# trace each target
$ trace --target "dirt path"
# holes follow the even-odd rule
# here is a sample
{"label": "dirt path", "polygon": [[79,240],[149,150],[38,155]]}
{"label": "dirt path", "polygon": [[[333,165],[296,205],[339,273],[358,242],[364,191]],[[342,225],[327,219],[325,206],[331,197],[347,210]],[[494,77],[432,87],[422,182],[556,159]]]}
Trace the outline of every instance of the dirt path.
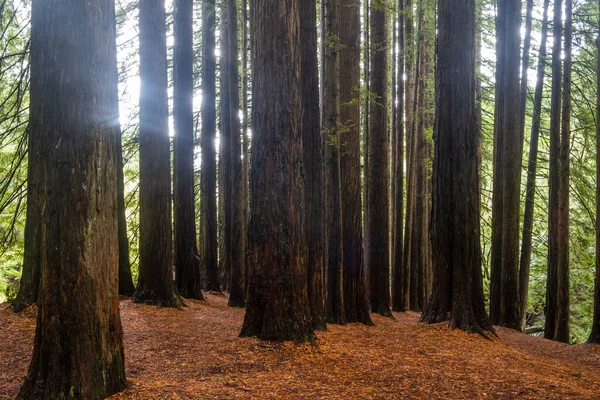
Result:
{"label": "dirt path", "polygon": [[[126,364],[129,389],[112,398],[143,399],[317,398],[336,399],[600,399],[600,346],[569,346],[531,337],[504,329],[497,329],[501,340],[490,340],[447,329],[445,325],[428,326],[418,323],[418,313],[396,314],[398,322],[374,316],[375,328],[356,325],[330,326],[327,332],[319,333],[316,345],[298,345],[237,338],[244,311],[227,308],[225,297],[208,295],[208,302],[187,301],[189,306],[183,310],[161,309],[122,301],[121,312],[125,335]],[[14,398],[28,367],[35,325],[33,310],[17,317],[2,304],[0,312],[0,398]]]}

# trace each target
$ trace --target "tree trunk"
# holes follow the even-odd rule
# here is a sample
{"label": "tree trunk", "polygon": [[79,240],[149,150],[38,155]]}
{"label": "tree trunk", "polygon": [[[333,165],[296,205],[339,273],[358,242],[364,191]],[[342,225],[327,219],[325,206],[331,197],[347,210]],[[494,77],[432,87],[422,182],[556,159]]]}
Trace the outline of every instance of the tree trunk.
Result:
{"label": "tree trunk", "polygon": [[[243,159],[242,168],[243,210],[243,219],[245,228],[244,239],[247,249],[247,233],[249,213],[249,159],[250,161],[248,132],[249,124],[249,116],[248,93],[249,84],[248,79],[248,33],[247,29],[248,17],[247,8],[248,10],[247,0],[242,0],[242,18],[241,22],[242,28],[242,108],[243,115],[242,134],[242,153]],[[247,289],[247,263],[246,254],[243,254],[245,266],[244,275],[244,293]]]}
{"label": "tree trunk", "polygon": [[251,11],[253,94],[252,121],[253,143],[251,159],[250,196],[250,223],[248,233],[249,262],[247,306],[241,336],[255,336],[267,340],[286,340],[305,341],[315,339],[308,296],[306,260],[303,253],[305,248],[303,170],[303,152],[300,128],[301,114],[299,4],[293,0],[254,0]]}
{"label": "tree trunk", "polygon": [[[538,148],[541,120],[544,78],[546,66],[546,55],[547,51],[546,47],[548,32],[548,11],[550,0],[544,0],[544,10],[537,73],[532,122],[527,178],[526,194],[523,227],[520,263],[519,279],[520,291],[519,289],[521,321],[521,330],[525,331],[528,302],[528,293],[531,262],[532,242],[532,234],[535,191],[536,187]],[[528,0],[528,9],[530,1],[532,0]]]}
{"label": "tree trunk", "polygon": [[559,163],[561,108],[561,78],[562,74],[561,61],[562,15],[562,0],[555,0],[554,5],[553,36],[552,67],[552,78],[550,140],[549,171],[549,205],[548,238],[548,264],[546,292],[545,324],[544,337],[548,339],[554,339],[556,328],[558,280],[558,269],[560,249],[559,236]]}
{"label": "tree trunk", "polygon": [[497,34],[499,38],[497,49],[497,63],[502,66],[498,74],[496,98],[497,103],[495,119],[495,138],[498,148],[494,150],[494,179],[493,212],[498,214],[493,219],[494,239],[500,243],[492,243],[492,283],[494,295],[490,297],[490,304],[494,304],[493,323],[515,329],[520,329],[518,272],[520,196],[520,188],[522,153],[523,142],[520,129],[521,121],[513,116],[520,115],[520,103],[514,99],[519,97],[520,34],[521,14],[521,0],[507,0],[498,4],[498,20],[500,24]]}
{"label": "tree trunk", "polygon": [[121,390],[125,387],[124,357],[118,295],[118,269],[119,255],[117,205],[117,165],[115,141],[118,124],[118,108],[115,78],[117,74],[115,13],[113,1],[104,0],[92,2],[46,0],[32,2],[30,127],[32,134],[41,139],[38,159],[43,173],[40,187],[44,205],[41,215],[43,230],[41,238],[41,282],[39,294],[37,324],[32,361],[17,399],[47,399],[70,398],[103,399]]}
{"label": "tree trunk", "polygon": [[570,165],[571,105],[571,91],[572,61],[571,57],[572,41],[572,0],[565,0],[565,26],[564,33],[565,39],[564,58],[563,93],[561,137],[559,148],[559,191],[558,200],[559,209],[558,213],[559,249],[557,276],[557,299],[556,322],[554,340],[566,343],[570,342],[570,320],[569,253],[569,192]]}
{"label": "tree trunk", "polygon": [[394,198],[395,206],[394,218],[395,220],[393,233],[394,237],[394,244],[393,249],[394,253],[392,269],[392,311],[406,311],[405,296],[403,247],[403,220],[404,198],[404,112],[405,86],[404,82],[405,40],[405,17],[404,0],[398,0],[398,44],[399,48],[398,57],[398,70],[397,74],[398,96],[396,127],[395,135],[397,135],[396,144],[394,151],[396,159],[396,167],[392,169],[393,178],[395,181],[395,189],[396,193]]}
{"label": "tree trunk", "polygon": [[305,193],[305,214],[307,249],[308,285],[308,294],[313,322],[315,330],[322,330],[326,329],[325,314],[324,271],[325,261],[325,226],[323,222],[325,217],[323,145],[320,124],[317,41],[317,23],[316,0],[302,0],[300,8],[300,24],[301,67],[302,123],[301,128],[303,144],[303,158],[305,169],[304,189]]}
{"label": "tree trunk", "polygon": [[196,240],[194,184],[194,138],[193,115],[193,0],[175,0],[174,27],[173,76],[173,115],[175,132],[174,143],[174,175],[175,263],[177,290],[182,297],[203,300],[199,258]]}
{"label": "tree trunk", "polygon": [[370,275],[370,289],[371,311],[384,316],[393,317],[390,309],[389,234],[389,144],[387,107],[388,101],[388,83],[387,79],[388,65],[388,52],[387,4],[387,0],[383,0],[371,9],[371,66],[373,73],[371,77],[371,89],[373,96],[376,100],[370,107],[370,128],[368,140],[368,150],[369,158],[368,179],[367,220],[369,236],[369,244],[367,252],[367,263]]}
{"label": "tree trunk", "polygon": [[[365,255],[365,268],[369,277],[370,273],[369,266],[366,262],[366,256],[369,246],[368,201],[369,189],[368,191],[369,161],[369,144],[370,116],[371,92],[370,78],[371,64],[371,46],[370,21],[371,17],[370,6],[370,0],[364,0],[364,10],[363,8],[364,18],[363,22],[364,38],[364,82],[365,99],[364,108],[364,125],[363,129],[364,139],[364,145],[362,149],[364,161],[363,171],[364,181],[364,186],[363,204],[364,202],[363,215],[364,230],[363,235],[363,244]],[[370,299],[370,283],[367,282],[367,293]]]}
{"label": "tree trunk", "polygon": [[[600,252],[596,251],[595,261],[596,265],[595,287],[594,298],[594,310],[592,324],[592,328],[588,343],[593,344],[600,344]],[[598,118],[600,115],[600,55],[597,59],[596,73],[597,83],[596,114],[596,182],[600,182],[600,119]],[[596,242],[596,249],[600,248],[600,215],[600,185],[596,185],[596,218],[595,222]],[[598,35],[596,39],[597,54],[600,54],[600,22],[599,20]],[[600,12],[600,0],[598,2],[598,9]]]}
{"label": "tree trunk", "polygon": [[343,242],[343,291],[346,322],[355,322],[371,325],[367,293],[363,246],[361,189],[360,150],[360,9],[360,0],[341,0],[338,26],[340,43],[339,54],[341,67],[339,78],[344,84],[340,86],[340,123],[343,127],[343,132],[340,137],[341,141],[340,167],[341,171],[342,238]]}
{"label": "tree trunk", "polygon": [[433,169],[432,216],[431,232],[434,279],[432,296],[422,317],[423,322],[438,323],[449,319],[451,328],[458,328],[468,332],[484,334],[494,331],[485,313],[481,269],[479,198],[479,163],[477,150],[478,142],[475,115],[475,0],[438,0],[438,36],[436,82],[437,93],[434,136],[435,152]]}
{"label": "tree trunk", "polygon": [[324,26],[325,32],[324,55],[324,81],[323,125],[322,130],[325,139],[326,183],[326,225],[328,257],[327,266],[326,317],[328,323],[345,324],[343,297],[343,271],[342,258],[343,248],[342,238],[340,160],[340,143],[341,137],[339,119],[340,104],[339,99],[339,59],[338,55],[339,41],[337,34],[338,6],[337,0],[324,0]]}
{"label": "tree trunk", "polygon": [[206,272],[205,288],[210,291],[220,292],[218,259],[217,226],[216,180],[217,176],[216,165],[216,82],[216,62],[215,49],[216,45],[215,32],[215,0],[203,0],[202,24],[203,34],[203,49],[202,92],[203,96],[201,109],[202,119],[202,183],[203,231],[204,236],[202,244],[204,249],[204,260]]}
{"label": "tree trunk", "polygon": [[239,89],[238,48],[237,9],[236,0],[227,0],[228,32],[227,62],[228,68],[227,81],[229,92],[230,124],[229,147],[229,156],[231,171],[229,186],[231,202],[227,211],[230,215],[231,226],[230,231],[229,251],[228,255],[230,267],[230,281],[229,288],[230,294],[228,305],[234,307],[245,307],[245,264],[246,224],[243,213],[243,171],[241,155],[239,107]]}
{"label": "tree trunk", "polygon": [[133,297],[134,302],[154,304],[170,307],[178,307],[181,303],[173,284],[172,254],[170,146],[168,123],[167,68],[165,11],[163,0],[143,0],[139,6],[140,34],[140,78],[142,83],[140,98],[140,251],[139,282]]}

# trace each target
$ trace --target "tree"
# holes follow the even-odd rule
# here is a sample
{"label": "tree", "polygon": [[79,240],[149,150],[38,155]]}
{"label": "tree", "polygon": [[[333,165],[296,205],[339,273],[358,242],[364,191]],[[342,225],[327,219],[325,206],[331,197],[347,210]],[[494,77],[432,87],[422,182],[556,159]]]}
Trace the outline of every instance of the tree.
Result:
{"label": "tree", "polygon": [[172,267],[171,188],[170,179],[170,145],[168,133],[167,59],[166,50],[166,28],[164,0],[141,0],[139,8],[140,52],[140,77],[141,81],[140,104],[140,156],[140,260],[138,285],[132,299],[136,302],[155,304],[168,307],[181,305],[180,300],[174,289]]}
{"label": "tree", "polygon": [[230,293],[228,305],[234,307],[245,307],[245,286],[244,282],[245,268],[246,221],[244,219],[243,198],[243,172],[241,155],[239,105],[239,93],[238,84],[239,80],[238,61],[238,46],[237,11],[236,0],[227,0],[228,36],[227,56],[226,60],[228,70],[227,77],[227,85],[223,89],[229,89],[229,104],[230,130],[228,140],[229,145],[230,181],[224,183],[230,186],[230,205],[225,204],[226,210],[230,215],[230,239],[227,249],[228,253],[225,257],[229,259],[230,277],[229,287]]}
{"label": "tree", "polygon": [[[527,175],[526,194],[524,214],[519,276],[519,288],[521,324],[521,330],[525,330],[526,317],[528,302],[529,284],[532,244],[534,202],[536,185],[538,149],[541,120],[543,88],[546,67],[548,24],[548,16],[549,0],[544,0],[544,10],[537,73],[533,110],[532,125],[530,139],[530,146]],[[528,9],[533,6],[532,0],[528,0]],[[525,104],[521,98],[523,109]],[[523,123],[524,125],[524,116],[522,113]]]}
{"label": "tree", "polygon": [[396,158],[396,167],[392,169],[393,178],[395,181],[394,216],[395,220],[392,233],[394,236],[392,270],[392,311],[406,311],[404,277],[403,236],[404,182],[404,135],[405,123],[404,119],[405,97],[404,69],[405,53],[405,15],[404,0],[398,0],[398,60],[397,85],[398,85],[396,126],[394,135],[397,135],[396,143],[393,153]]}
{"label": "tree", "polygon": [[203,300],[200,272],[200,267],[196,237],[194,187],[194,141],[193,108],[193,0],[175,0],[174,27],[173,78],[173,112],[175,133],[174,142],[174,177],[175,255],[175,263],[177,290],[183,297]]}
{"label": "tree", "polygon": [[[591,333],[587,343],[600,344],[600,252],[596,250],[595,258],[596,270],[595,279],[594,308]],[[596,181],[600,183],[600,122],[597,117],[600,116],[600,55],[596,61],[596,80],[597,84],[596,105],[596,168]],[[596,185],[596,206],[595,235],[596,247],[600,247],[600,218],[597,217],[600,216],[600,185]],[[596,47],[599,55],[600,53],[600,33],[596,39]],[[598,9],[600,12],[600,0],[598,2]],[[598,32],[600,32],[600,20],[599,23]]]}
{"label": "tree", "polygon": [[450,327],[483,334],[494,331],[485,313],[481,266],[479,205],[479,161],[477,147],[479,142],[475,116],[475,0],[438,0],[438,32],[436,86],[436,110],[434,136],[435,152],[433,169],[432,214],[431,228],[433,268],[433,288],[432,295],[421,320],[427,323],[436,323],[449,320]]}
{"label": "tree", "polygon": [[371,36],[371,78],[370,89],[375,100],[370,106],[370,127],[368,139],[368,149],[369,159],[368,176],[367,219],[369,239],[369,244],[367,252],[367,264],[370,274],[370,299],[372,312],[385,316],[392,317],[390,308],[389,241],[389,146],[387,104],[388,106],[388,84],[387,80],[388,62],[388,54],[387,1],[383,0],[372,5],[370,26]]}
{"label": "tree", "polygon": [[[129,245],[127,233],[127,228],[125,203],[124,182],[123,160],[122,149],[122,133],[119,125],[115,129],[117,174],[117,194],[118,216],[118,231],[119,253],[119,294],[125,296],[132,296],[135,290],[131,272],[131,267],[129,255]],[[118,104],[118,77],[115,73],[114,84],[116,88],[113,94],[117,97],[114,101]]]}
{"label": "tree", "polygon": [[523,141],[521,133],[521,120],[514,117],[521,114],[519,102],[514,100],[519,98],[520,35],[521,13],[521,0],[507,0],[498,4],[498,9],[496,26],[497,46],[496,101],[494,131],[494,170],[492,232],[492,251],[490,305],[490,312],[492,323],[520,330],[519,286],[518,281],[519,231],[521,165]]}
{"label": "tree", "polygon": [[340,138],[341,209],[343,252],[343,282],[344,310],[346,322],[358,322],[368,325],[372,324],[367,293],[365,265],[364,261],[361,194],[360,125],[360,0],[340,0],[338,24],[340,65],[345,66],[339,71],[340,88],[339,96],[340,110],[339,122],[342,127]]}
{"label": "tree", "polygon": [[340,103],[339,98],[340,85],[339,80],[339,58],[338,51],[339,45],[338,28],[338,16],[339,8],[337,0],[325,0],[323,4],[325,37],[324,50],[324,94],[322,130],[325,141],[326,210],[327,214],[326,223],[328,257],[327,264],[326,318],[328,323],[345,324],[343,297],[343,258],[341,195],[340,152],[341,126],[339,122]]}
{"label": "tree", "polygon": [[302,0],[300,8],[300,31],[302,116],[301,127],[303,146],[303,160],[305,167],[305,177],[304,182],[305,200],[304,209],[305,213],[308,277],[308,293],[312,318],[315,330],[324,330],[326,326],[325,320],[324,279],[325,253],[325,240],[324,209],[325,205],[324,188],[323,142],[320,130],[319,92],[318,79],[317,30],[316,0]]}
{"label": "tree", "polygon": [[305,204],[303,185],[302,139],[300,130],[301,112],[299,2],[291,0],[254,0],[250,21],[253,65],[252,120],[253,143],[251,158],[250,195],[250,220],[248,232],[248,279],[247,306],[241,336],[254,336],[268,340],[288,340],[305,341],[314,339],[314,326],[310,313],[307,284],[306,263],[303,252],[305,245],[304,214],[302,208]]}
{"label": "tree", "polygon": [[206,290],[220,292],[218,261],[217,252],[218,248],[217,239],[217,219],[216,186],[217,182],[216,157],[216,63],[215,50],[216,46],[215,31],[215,0],[203,0],[202,25],[203,38],[202,57],[202,88],[203,98],[201,107],[202,123],[201,134],[202,142],[201,146],[202,152],[202,181],[201,192],[203,211],[202,219],[203,229],[203,253],[206,272],[205,283]]}
{"label": "tree", "polygon": [[30,127],[32,134],[40,138],[41,195],[45,202],[41,216],[44,233],[41,237],[41,282],[39,294],[37,324],[33,355],[28,374],[17,398],[21,399],[58,398],[105,398],[121,390],[125,384],[124,357],[119,309],[118,282],[119,251],[118,236],[115,133],[118,128],[118,107],[115,82],[116,70],[116,43],[114,2],[107,0],[92,2],[40,0],[32,2],[31,39],[31,82]]}

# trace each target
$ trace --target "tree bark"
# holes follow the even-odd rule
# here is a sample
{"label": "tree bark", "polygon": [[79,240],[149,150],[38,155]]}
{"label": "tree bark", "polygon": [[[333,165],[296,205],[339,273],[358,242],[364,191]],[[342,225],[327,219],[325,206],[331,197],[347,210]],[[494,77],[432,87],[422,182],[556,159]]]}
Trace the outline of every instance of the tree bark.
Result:
{"label": "tree bark", "polygon": [[170,145],[168,122],[167,67],[165,9],[163,0],[142,0],[139,7],[140,35],[140,76],[141,82],[140,105],[140,245],[140,260],[138,285],[132,299],[137,302],[177,308],[181,303],[173,284],[172,254],[171,198]]}
{"label": "tree bark", "polygon": [[387,107],[388,103],[388,83],[387,79],[388,65],[388,55],[387,0],[383,0],[371,8],[371,19],[370,23],[371,39],[371,66],[373,73],[371,77],[371,90],[375,100],[370,108],[370,128],[368,140],[368,150],[369,158],[368,179],[367,220],[369,236],[369,244],[367,252],[367,263],[370,275],[370,293],[371,311],[387,317],[393,317],[390,309],[389,232],[389,144]]}
{"label": "tree bark", "polygon": [[174,25],[173,82],[173,115],[175,132],[174,143],[174,178],[175,256],[176,282],[179,294],[186,298],[203,300],[199,258],[196,238],[194,184],[195,186],[194,167],[193,89],[193,0],[175,0]]}
{"label": "tree bark", "polygon": [[315,338],[308,297],[306,260],[303,253],[305,248],[303,170],[303,152],[300,128],[301,115],[299,3],[293,0],[254,0],[251,11],[253,94],[252,121],[253,143],[251,159],[250,196],[250,223],[248,233],[249,262],[247,306],[241,336],[255,336],[267,340],[284,340],[307,341]]}
{"label": "tree bark", "polygon": [[549,171],[549,204],[548,237],[548,264],[546,293],[545,324],[544,337],[548,339],[554,339],[556,328],[557,295],[558,287],[558,270],[560,249],[559,236],[559,163],[561,108],[561,79],[562,75],[561,60],[562,16],[562,0],[554,0],[552,70],[551,109]]}
{"label": "tree bark", "polygon": [[43,172],[40,187],[44,205],[41,211],[41,282],[39,294],[37,323],[33,355],[27,376],[17,399],[47,399],[70,398],[103,399],[123,389],[125,385],[124,357],[119,307],[118,285],[119,247],[118,241],[116,132],[118,128],[118,108],[115,78],[117,74],[115,13],[113,1],[101,0],[91,3],[75,1],[37,0],[32,3],[30,128],[33,135],[40,138],[38,162]]}
{"label": "tree bark", "polygon": [[217,224],[216,182],[217,176],[216,161],[216,62],[215,49],[216,45],[215,32],[216,25],[215,20],[215,0],[203,0],[202,24],[203,36],[203,51],[202,90],[203,96],[201,109],[202,119],[202,197],[204,233],[203,243],[206,274],[205,288],[210,291],[220,292],[218,261]]}
{"label": "tree bark", "polygon": [[231,226],[230,231],[229,254],[225,257],[229,257],[230,271],[229,295],[228,305],[234,307],[245,307],[245,272],[246,224],[243,213],[243,171],[241,155],[239,107],[239,86],[238,52],[237,5],[236,0],[227,0],[228,9],[227,13],[228,21],[228,40],[227,53],[229,101],[230,112],[229,157],[231,170],[230,181],[230,196],[231,202],[227,211],[230,215]]}
{"label": "tree bark", "polygon": [[343,132],[340,137],[341,142],[340,153],[342,222],[343,258],[343,283],[344,307],[346,322],[355,322],[371,325],[367,292],[363,245],[361,190],[360,149],[360,11],[360,0],[341,0],[338,26],[340,43],[339,54],[341,67],[339,78],[344,84],[340,86],[340,122],[343,127]]}
{"label": "tree bark", "polygon": [[[532,234],[535,191],[536,187],[538,148],[541,123],[541,119],[544,79],[546,67],[547,51],[548,21],[548,11],[550,0],[544,0],[544,10],[538,63],[531,132],[530,137],[530,146],[527,177],[526,196],[525,203],[521,252],[519,278],[519,289],[521,321],[521,330],[525,331],[528,303],[528,294],[531,262],[532,242]],[[528,9],[530,1],[532,0],[528,0]]]}
{"label": "tree bark", "polygon": [[324,216],[325,217],[323,144],[320,125],[317,41],[317,23],[316,0],[302,0],[300,10],[300,28],[302,119],[301,129],[303,144],[303,158],[305,169],[304,189],[305,193],[305,213],[307,248],[308,284],[308,293],[314,329],[323,331],[326,327],[325,312],[324,269],[326,256]]}
{"label": "tree bark", "polygon": [[572,0],[565,0],[564,59],[562,116],[561,138],[559,147],[559,182],[558,209],[559,250],[557,274],[557,299],[556,322],[554,340],[566,343],[570,342],[570,298],[569,275],[569,200],[570,158],[571,112],[572,50]]}
{"label": "tree bark", "polygon": [[422,317],[423,322],[436,323],[449,320],[450,327],[484,335],[494,331],[485,313],[481,267],[479,199],[479,164],[477,146],[479,142],[475,117],[475,0],[440,0],[438,4],[438,34],[436,84],[436,110],[434,135],[435,153],[433,169],[432,216],[431,232],[434,279],[432,296]]}

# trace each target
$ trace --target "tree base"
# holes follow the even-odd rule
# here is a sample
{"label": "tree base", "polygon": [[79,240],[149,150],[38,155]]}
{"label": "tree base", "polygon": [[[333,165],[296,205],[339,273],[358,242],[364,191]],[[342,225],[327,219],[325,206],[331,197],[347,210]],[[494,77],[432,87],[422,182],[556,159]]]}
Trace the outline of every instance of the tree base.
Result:
{"label": "tree base", "polygon": [[174,292],[169,295],[161,294],[149,289],[145,289],[138,286],[138,287],[132,297],[132,302],[149,305],[154,305],[160,307],[165,307],[180,308],[185,305],[185,304],[180,296]]}

